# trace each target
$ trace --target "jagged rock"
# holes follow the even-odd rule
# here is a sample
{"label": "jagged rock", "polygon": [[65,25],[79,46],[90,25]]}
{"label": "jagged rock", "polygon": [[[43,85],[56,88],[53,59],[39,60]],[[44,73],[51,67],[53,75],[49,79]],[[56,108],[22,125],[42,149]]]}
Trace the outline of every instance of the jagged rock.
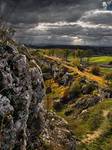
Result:
{"label": "jagged rock", "polygon": [[88,108],[89,107],[93,106],[98,103],[101,99],[99,96],[87,95],[86,96],[82,96],[84,97],[78,99],[75,104],[75,108],[83,110]]}
{"label": "jagged rock", "polygon": [[99,93],[102,98],[103,99],[108,98],[112,98],[112,90],[108,88],[103,88],[105,89],[100,88],[102,89],[99,89]]}
{"label": "jagged rock", "polygon": [[68,83],[73,79],[73,77],[70,73],[66,72],[62,77],[61,81],[60,79],[59,82],[60,84],[65,86],[69,84]]}
{"label": "jagged rock", "polygon": [[46,94],[48,94],[52,92],[52,91],[51,87],[47,87],[46,92]]}
{"label": "jagged rock", "polygon": [[[11,148],[10,147],[10,145],[5,144],[6,142],[7,144],[7,136],[4,136],[3,145],[1,142],[1,149],[6,149],[4,150],[11,149],[12,148],[19,149],[26,149],[27,141],[27,122],[29,117],[31,102],[35,103],[35,107],[37,107],[37,105],[42,99],[44,95],[43,89],[44,89],[42,77],[42,74],[40,73],[38,68],[36,68],[30,69],[27,61],[26,56],[18,53],[15,54],[15,50],[14,50],[10,47],[4,47],[4,51],[3,55],[1,55],[0,63],[2,67],[0,69],[0,85],[1,95],[7,97],[9,101],[9,103],[13,109],[13,113],[10,117],[9,124],[11,124],[11,128],[10,126],[6,127],[9,129],[4,128],[4,126],[7,126],[7,122],[3,122],[3,136],[4,134],[4,133],[10,131],[10,135],[11,135],[11,131],[14,130],[16,135],[16,139],[15,137],[13,143],[11,143]],[[1,112],[7,106],[3,105],[4,106],[1,108]],[[3,118],[8,116],[4,115]],[[2,103],[2,98],[1,101]]]}
{"label": "jagged rock", "polygon": [[[7,46],[1,46],[0,49],[0,150],[38,150],[46,150],[45,142],[47,137],[42,135],[46,131],[49,141],[50,139],[50,144],[53,148],[53,150],[57,150],[58,147],[67,150],[75,150],[75,141],[70,132],[66,127],[65,123],[63,121],[53,114],[51,115],[44,110],[43,107],[42,100],[45,94],[45,90],[43,80],[42,73],[39,67],[35,66],[31,68],[27,59],[25,55],[19,54],[16,50],[11,47]],[[52,146],[57,146],[55,147]]]}
{"label": "jagged rock", "polygon": [[53,112],[49,112],[45,118],[46,118],[46,126],[45,130],[43,130],[42,136],[44,140],[45,141],[51,145],[51,150],[64,150],[62,149],[69,150],[75,150],[76,148],[75,144],[73,143],[75,142],[71,132],[68,130],[68,126],[67,122],[63,119],[59,117],[54,113]]}
{"label": "jagged rock", "polygon": [[88,82],[90,83],[87,83],[82,86],[81,93],[86,94],[91,94],[94,90],[98,89],[98,85],[97,84],[93,82]]}

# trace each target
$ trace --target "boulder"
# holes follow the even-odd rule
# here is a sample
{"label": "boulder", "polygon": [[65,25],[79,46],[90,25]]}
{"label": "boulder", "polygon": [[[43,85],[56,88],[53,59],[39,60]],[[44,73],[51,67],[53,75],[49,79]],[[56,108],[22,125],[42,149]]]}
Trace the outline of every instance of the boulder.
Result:
{"label": "boulder", "polygon": [[88,95],[84,96],[78,99],[75,104],[75,108],[82,110],[87,109],[87,108],[95,105],[102,99],[98,96],[91,95]]}
{"label": "boulder", "polygon": [[108,98],[112,98],[112,90],[109,88],[100,88],[99,91],[99,93],[102,99]]}

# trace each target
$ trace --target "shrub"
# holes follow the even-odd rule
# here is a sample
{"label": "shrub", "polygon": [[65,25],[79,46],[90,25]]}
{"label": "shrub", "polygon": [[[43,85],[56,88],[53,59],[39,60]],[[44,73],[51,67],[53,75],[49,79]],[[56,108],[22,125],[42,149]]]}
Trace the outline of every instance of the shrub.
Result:
{"label": "shrub", "polygon": [[14,35],[15,31],[15,30],[8,26],[7,27],[7,23],[3,20],[4,19],[0,17],[0,41],[4,43],[12,39],[10,38]]}
{"label": "shrub", "polygon": [[100,75],[101,71],[100,72],[100,67],[96,65],[93,65],[91,68],[91,73],[95,75]]}
{"label": "shrub", "polygon": [[66,89],[64,93],[62,98],[61,99],[62,104],[66,104],[70,101],[69,96],[69,89]]}
{"label": "shrub", "polygon": [[77,81],[73,82],[73,84],[71,86],[69,90],[69,95],[70,99],[72,99],[78,97],[79,97],[79,96],[81,93],[81,86],[79,81]]}
{"label": "shrub", "polygon": [[74,110],[70,108],[68,108],[65,112],[64,114],[66,115],[64,116],[68,116],[72,114]]}
{"label": "shrub", "polygon": [[67,89],[66,89],[62,98],[61,97],[61,102],[64,104],[68,104],[69,102],[75,98],[79,97],[79,96],[81,93],[81,86],[79,82],[80,81],[77,81],[73,82],[71,86]]}
{"label": "shrub", "polygon": [[53,104],[53,108],[56,109],[54,110],[58,112],[61,111],[62,107],[63,109],[63,103],[62,105],[61,101],[55,101]]}

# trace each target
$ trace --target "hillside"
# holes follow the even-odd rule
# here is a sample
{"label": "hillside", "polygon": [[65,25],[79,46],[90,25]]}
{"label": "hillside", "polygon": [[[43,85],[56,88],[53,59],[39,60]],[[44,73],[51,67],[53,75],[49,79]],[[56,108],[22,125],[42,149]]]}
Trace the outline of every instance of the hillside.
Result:
{"label": "hillside", "polygon": [[[107,63],[111,62],[112,56],[96,56],[92,55],[89,59],[89,64],[84,57],[83,62],[83,66],[77,66],[75,61],[75,65],[73,62],[74,58],[72,53],[66,60],[65,50],[56,51],[52,49],[53,50],[43,49],[35,51],[31,51],[32,56],[41,66],[44,78],[46,89],[45,105],[48,110],[55,112],[62,117],[67,121],[72,131],[76,136],[77,140],[77,150],[81,150],[85,149],[90,150],[100,150],[98,149],[106,150],[110,150],[112,146],[111,139],[112,135],[111,128],[111,112],[112,106],[111,108],[112,93],[111,82],[112,76],[111,71],[108,67],[108,72],[103,72],[101,65],[105,65],[105,68]],[[93,66],[98,69],[96,73],[90,71],[92,67],[93,69]],[[100,73],[98,74],[99,69],[100,69]],[[86,68],[85,66],[86,63]],[[95,62],[95,66],[94,65]]]}

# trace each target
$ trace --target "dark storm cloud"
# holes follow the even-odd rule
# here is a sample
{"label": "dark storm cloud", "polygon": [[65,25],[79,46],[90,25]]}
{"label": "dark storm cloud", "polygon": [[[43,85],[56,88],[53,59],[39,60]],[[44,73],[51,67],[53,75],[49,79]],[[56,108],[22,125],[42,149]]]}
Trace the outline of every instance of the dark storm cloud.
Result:
{"label": "dark storm cloud", "polygon": [[6,1],[1,1],[1,6],[4,7],[2,10],[4,9],[4,16],[10,15],[9,19],[14,22],[35,22],[39,17],[39,21],[48,22],[53,22],[57,21],[68,20],[72,21],[78,19],[79,19],[84,11],[94,9],[99,6],[99,2],[97,0],[93,0],[95,1],[93,3],[92,0],[54,0],[56,1],[50,0],[24,0],[26,1],[20,0],[4,0]]}
{"label": "dark storm cloud", "polygon": [[20,41],[25,43],[40,44],[89,44],[96,45],[107,44],[112,45],[111,41],[112,33],[112,12],[110,11],[105,11],[102,9],[101,0],[46,0],[0,0],[0,15],[4,17],[6,21],[10,23],[16,30],[15,38]]}

